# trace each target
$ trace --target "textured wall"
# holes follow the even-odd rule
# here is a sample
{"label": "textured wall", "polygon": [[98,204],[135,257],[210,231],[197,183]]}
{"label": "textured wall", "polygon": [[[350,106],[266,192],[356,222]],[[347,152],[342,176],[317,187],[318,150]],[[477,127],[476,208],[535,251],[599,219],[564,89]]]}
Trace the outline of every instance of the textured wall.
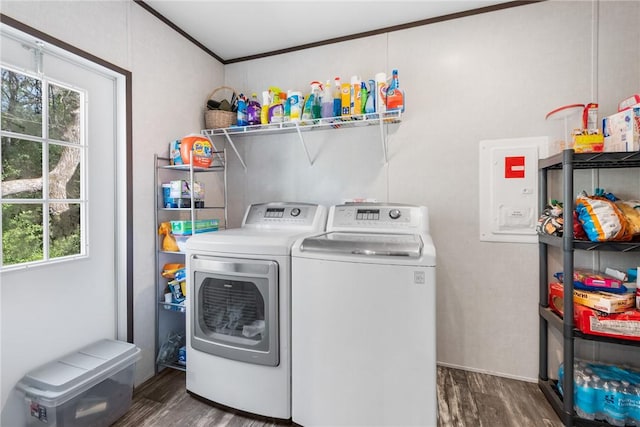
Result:
{"label": "textured wall", "polygon": [[[352,197],[368,197],[383,201],[426,205],[430,210],[431,228],[438,254],[437,285],[438,359],[439,363],[529,380],[537,379],[538,353],[538,245],[479,242],[478,212],[478,143],[482,140],[559,134],[561,122],[545,122],[546,113],[562,105],[599,101],[601,117],[615,111],[619,100],[636,92],[640,86],[640,32],[635,24],[640,16],[640,4],[633,2],[544,2],[268,58],[226,66],[226,84],[246,92],[259,92],[270,85],[307,91],[309,81],[333,79],[337,74],[344,80],[355,74],[369,79],[377,72],[399,68],[400,86],[407,91],[406,111],[401,124],[389,128],[389,163],[384,164],[379,130],[375,127],[307,133],[303,136],[316,163],[310,166],[296,134],[236,139],[248,166],[246,174],[239,166],[230,170],[231,216],[237,220],[247,203],[279,199],[315,201],[331,205]],[[628,179],[636,184],[625,191],[637,192],[638,175]],[[594,21],[599,21],[599,35],[592,39]],[[588,181],[584,186],[588,189],[595,185]]]}

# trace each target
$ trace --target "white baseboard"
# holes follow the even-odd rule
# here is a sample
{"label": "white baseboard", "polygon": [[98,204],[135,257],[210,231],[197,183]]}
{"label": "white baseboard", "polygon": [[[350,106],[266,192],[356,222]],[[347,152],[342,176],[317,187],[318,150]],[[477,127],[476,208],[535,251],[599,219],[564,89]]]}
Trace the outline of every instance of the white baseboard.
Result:
{"label": "white baseboard", "polygon": [[533,378],[513,375],[500,372],[496,372],[492,371],[475,368],[442,362],[437,362],[437,365],[445,367],[467,371],[478,373],[486,374],[517,380],[533,383],[537,383],[539,379]]}

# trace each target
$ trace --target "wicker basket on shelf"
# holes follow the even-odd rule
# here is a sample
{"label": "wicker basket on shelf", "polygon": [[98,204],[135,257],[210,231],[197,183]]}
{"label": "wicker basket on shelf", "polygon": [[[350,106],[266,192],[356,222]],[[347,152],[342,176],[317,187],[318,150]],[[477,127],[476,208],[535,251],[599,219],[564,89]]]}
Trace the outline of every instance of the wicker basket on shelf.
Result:
{"label": "wicker basket on shelf", "polygon": [[217,129],[230,127],[236,123],[237,113],[235,112],[218,109],[212,110],[208,108],[208,101],[212,99],[217,92],[223,90],[227,90],[231,92],[231,97],[228,99],[232,99],[235,92],[233,88],[225,86],[221,86],[211,91],[213,92],[209,95],[205,104],[205,127],[208,129]]}

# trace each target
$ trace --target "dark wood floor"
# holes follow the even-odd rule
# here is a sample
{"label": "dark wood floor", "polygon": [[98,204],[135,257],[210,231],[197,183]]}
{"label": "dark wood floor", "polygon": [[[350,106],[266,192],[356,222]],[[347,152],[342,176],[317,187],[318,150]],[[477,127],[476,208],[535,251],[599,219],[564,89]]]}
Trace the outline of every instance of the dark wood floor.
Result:
{"label": "dark wood floor", "polygon": [[[442,367],[438,367],[438,387],[439,427],[562,427],[561,423],[541,392],[535,384],[483,374]],[[118,427],[268,427],[289,425],[285,423],[272,422],[261,419],[255,419],[211,406],[187,394],[185,390],[185,372],[168,369],[135,389],[131,409],[113,426]]]}

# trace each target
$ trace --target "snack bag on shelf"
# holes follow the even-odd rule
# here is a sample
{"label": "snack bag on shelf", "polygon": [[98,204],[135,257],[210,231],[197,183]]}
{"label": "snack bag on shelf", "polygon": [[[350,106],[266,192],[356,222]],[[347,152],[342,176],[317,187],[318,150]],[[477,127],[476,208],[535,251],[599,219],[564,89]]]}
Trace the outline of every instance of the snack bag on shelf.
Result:
{"label": "snack bag on shelf", "polygon": [[[577,281],[580,285],[598,288],[617,289],[623,287],[622,280],[617,279],[609,274],[601,273],[597,271],[584,268],[575,268],[573,271],[573,279],[574,285]],[[555,277],[562,282],[562,272],[554,274]]]}
{"label": "snack bag on shelf", "polygon": [[[593,290],[591,291],[602,290],[607,292],[622,293],[627,292],[627,288],[623,285],[622,281],[610,275],[592,270],[581,268],[575,268],[574,271],[573,283],[575,288],[585,290]],[[558,272],[553,275],[561,282],[563,282],[563,272]]]}
{"label": "snack bag on shelf", "polygon": [[[563,236],[564,223],[563,214],[563,204],[560,202],[554,199],[546,207],[540,216],[537,223],[536,230],[538,234],[546,234],[561,237]],[[573,210],[573,234],[575,239],[582,240],[588,240],[581,223],[578,218],[576,210]]]}
{"label": "snack bag on shelf", "polygon": [[629,227],[629,231],[634,235],[640,235],[640,201],[636,200],[629,200],[625,201],[619,200],[615,202],[617,207],[619,208],[627,220]]}
{"label": "snack bag on shelf", "polygon": [[162,277],[169,279],[175,279],[177,274],[180,274],[177,272],[181,271],[184,272],[185,265],[181,263],[168,263],[164,265],[161,273]]}
{"label": "snack bag on shelf", "polygon": [[538,234],[545,234],[557,236],[562,236],[563,232],[563,209],[562,204],[556,200],[551,200],[550,204],[546,206],[538,220],[536,230]]}
{"label": "snack bag on shelf", "polygon": [[614,201],[600,195],[589,196],[582,192],[578,197],[576,201],[576,210],[580,221],[589,240],[596,242],[611,241],[629,241],[633,236],[629,231],[629,225],[627,219],[616,205]]}

